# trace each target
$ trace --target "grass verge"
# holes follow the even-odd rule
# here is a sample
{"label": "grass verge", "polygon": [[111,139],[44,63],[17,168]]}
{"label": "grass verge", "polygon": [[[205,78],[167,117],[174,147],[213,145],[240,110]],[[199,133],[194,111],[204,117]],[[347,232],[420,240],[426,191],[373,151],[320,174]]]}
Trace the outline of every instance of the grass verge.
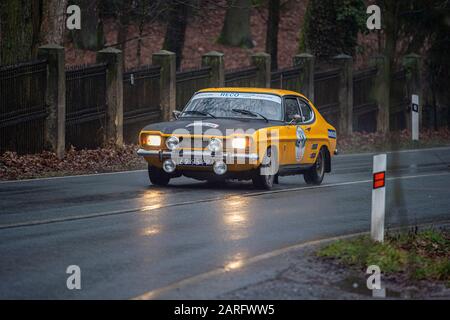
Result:
{"label": "grass verge", "polygon": [[346,266],[351,266],[364,270],[371,265],[378,265],[383,273],[387,275],[402,275],[411,280],[424,280],[443,281],[448,286],[450,286],[450,229],[428,229],[418,232],[412,231],[387,235],[384,243],[380,243],[372,241],[369,236],[362,236],[351,239],[340,240],[332,243],[318,250],[317,255],[323,258],[329,258],[337,260]]}

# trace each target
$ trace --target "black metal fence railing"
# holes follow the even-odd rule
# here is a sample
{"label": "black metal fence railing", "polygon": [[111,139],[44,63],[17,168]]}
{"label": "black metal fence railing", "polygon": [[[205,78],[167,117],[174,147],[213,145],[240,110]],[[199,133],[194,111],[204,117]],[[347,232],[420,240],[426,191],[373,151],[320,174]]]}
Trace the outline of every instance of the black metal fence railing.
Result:
{"label": "black metal fence railing", "polygon": [[102,144],[106,118],[106,64],[95,64],[93,65],[72,67],[66,70],[66,147],[71,145],[77,148],[97,148]]}
{"label": "black metal fence railing", "polygon": [[271,73],[271,87],[274,88],[290,90],[300,92],[300,72],[302,72],[302,68],[297,66],[279,70]]}
{"label": "black metal fence railing", "polygon": [[[47,138],[55,136],[54,123],[49,115],[61,106],[56,102],[46,101],[46,94],[55,95],[57,86],[47,86],[48,76],[55,76],[47,61],[33,61],[9,66],[0,66],[0,154],[6,151],[15,151],[21,154],[41,152],[45,148],[55,148],[46,144],[46,129],[48,133]],[[105,129],[108,115],[107,96],[107,72],[122,66],[101,64],[77,66],[66,69],[66,102],[65,145],[79,148],[97,148],[103,143],[106,137]],[[351,88],[341,82],[341,69],[332,64],[317,64],[314,76],[314,103],[321,113],[329,122],[337,127],[341,109],[353,107],[353,130],[358,131],[372,132],[377,130],[377,99],[381,101],[386,97],[375,91],[378,70],[373,67],[353,72],[353,106],[340,106],[339,94]],[[123,102],[123,133],[125,143],[137,143],[139,131],[148,124],[162,120],[163,114],[162,105],[167,105],[166,98],[160,95],[169,92],[168,88],[161,88],[161,68],[157,66],[144,66],[123,73],[123,101],[118,100],[120,95],[108,97],[113,101],[112,106]],[[406,128],[407,110],[410,99],[408,91],[409,77],[404,69],[392,73],[389,96],[390,130],[400,130]],[[196,91],[210,86],[212,73],[222,72],[223,65],[213,65],[214,71],[209,67],[177,72],[175,79],[170,79],[171,83],[176,82],[176,109],[182,109]],[[266,75],[257,66],[249,66],[245,68],[225,71],[225,87],[256,87],[258,83],[265,80]],[[302,67],[295,66],[275,71],[270,74],[270,84],[272,88],[279,88],[301,92],[301,83]],[[113,91],[117,84],[115,81],[108,90]],[[113,127],[114,122],[107,122]],[[122,116],[119,110],[118,117]]]}
{"label": "black metal fence railing", "polygon": [[315,106],[319,109],[321,113],[327,120],[331,124],[335,126],[337,125],[339,112],[338,108],[339,104],[339,88],[340,68],[336,68],[328,70],[314,73],[314,92]]}
{"label": "black metal fence railing", "polygon": [[124,124],[123,133],[125,143],[138,143],[138,134],[143,127],[151,123],[157,122],[161,120],[160,98],[160,66],[146,66],[138,69],[130,70],[124,73],[123,80],[123,90]]}
{"label": "black metal fence railing", "polygon": [[0,154],[6,151],[14,151],[20,154],[33,153],[41,152],[44,148],[44,130],[46,114],[46,97],[45,99],[47,80],[47,61],[33,61],[16,65],[0,67]]}
{"label": "black metal fence railing", "polygon": [[372,90],[374,85],[374,81],[377,74],[377,67],[370,67],[372,68],[363,69],[358,71],[353,74],[353,130],[363,132],[375,132],[377,128],[377,104],[373,96]]}
{"label": "black metal fence railing", "polygon": [[225,87],[256,87],[256,78],[258,69],[255,67],[247,67],[245,68],[231,70],[225,73]]}
{"label": "black metal fence railing", "polygon": [[390,130],[401,130],[406,128],[406,119],[405,115],[409,100],[407,96],[406,79],[406,71],[402,69],[392,74],[391,78],[390,97]]}
{"label": "black metal fence railing", "polygon": [[176,108],[179,110],[183,109],[194,93],[199,90],[205,88],[209,87],[209,81],[211,69],[210,67],[201,67],[203,68],[193,70],[189,70],[176,73]]}

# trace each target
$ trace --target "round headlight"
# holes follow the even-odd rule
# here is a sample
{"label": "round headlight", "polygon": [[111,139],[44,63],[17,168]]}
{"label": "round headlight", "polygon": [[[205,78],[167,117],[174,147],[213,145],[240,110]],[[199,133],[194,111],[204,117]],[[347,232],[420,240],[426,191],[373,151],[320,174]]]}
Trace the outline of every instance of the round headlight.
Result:
{"label": "round headlight", "polygon": [[221,140],[216,138],[212,138],[209,143],[208,148],[211,152],[217,152],[221,150],[222,148],[222,142]]}
{"label": "round headlight", "polygon": [[166,145],[169,150],[173,150],[177,148],[179,144],[179,138],[174,136],[170,136],[166,141]]}

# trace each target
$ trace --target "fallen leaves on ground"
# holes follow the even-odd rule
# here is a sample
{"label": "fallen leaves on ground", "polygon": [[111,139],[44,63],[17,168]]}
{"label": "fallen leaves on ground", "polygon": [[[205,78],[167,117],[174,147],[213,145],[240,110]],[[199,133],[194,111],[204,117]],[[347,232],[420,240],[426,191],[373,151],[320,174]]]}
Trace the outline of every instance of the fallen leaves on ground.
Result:
{"label": "fallen leaves on ground", "polygon": [[407,149],[416,148],[431,147],[450,144],[450,129],[444,128],[437,131],[431,130],[421,130],[420,134],[420,138],[418,142],[412,141],[410,132],[406,130],[390,133],[385,135],[379,132],[372,133],[356,132],[347,136],[338,136],[337,142],[338,144],[338,150],[342,153],[369,152],[386,151]]}
{"label": "fallen leaves on ground", "polygon": [[[6,152],[0,156],[0,180],[14,180],[53,176],[72,175],[142,169],[146,167],[144,160],[136,154],[138,146],[134,145],[126,145],[120,147],[110,144],[104,147],[93,150],[77,150],[73,147],[68,150],[63,159],[58,159],[55,153],[45,151],[39,154],[19,155],[14,152]],[[420,135],[420,143],[412,143],[410,134],[406,131],[394,132],[385,136],[380,133],[362,133],[356,132],[346,137],[338,136],[338,150],[342,153],[369,152],[385,150],[400,149],[446,145],[450,144],[450,129],[442,129],[438,131],[423,130]]]}
{"label": "fallen leaves on ground", "polygon": [[39,154],[23,155],[19,155],[14,152],[6,152],[0,156],[0,180],[12,180],[51,176],[72,175],[91,173],[112,172],[117,171],[139,169],[145,168],[145,161],[140,157],[136,153],[138,147],[134,145],[126,145],[122,147],[109,146],[92,150],[77,150],[73,147],[67,151],[63,159],[58,159],[55,153],[46,151]]}

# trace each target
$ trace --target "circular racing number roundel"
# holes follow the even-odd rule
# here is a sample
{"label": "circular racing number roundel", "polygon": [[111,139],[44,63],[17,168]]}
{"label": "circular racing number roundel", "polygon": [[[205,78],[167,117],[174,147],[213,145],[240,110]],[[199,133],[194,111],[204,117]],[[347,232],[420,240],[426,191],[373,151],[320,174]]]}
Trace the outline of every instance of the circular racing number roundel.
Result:
{"label": "circular racing number roundel", "polygon": [[305,152],[306,142],[307,138],[305,133],[301,127],[297,125],[296,134],[297,139],[296,144],[296,159],[299,163],[302,160]]}

